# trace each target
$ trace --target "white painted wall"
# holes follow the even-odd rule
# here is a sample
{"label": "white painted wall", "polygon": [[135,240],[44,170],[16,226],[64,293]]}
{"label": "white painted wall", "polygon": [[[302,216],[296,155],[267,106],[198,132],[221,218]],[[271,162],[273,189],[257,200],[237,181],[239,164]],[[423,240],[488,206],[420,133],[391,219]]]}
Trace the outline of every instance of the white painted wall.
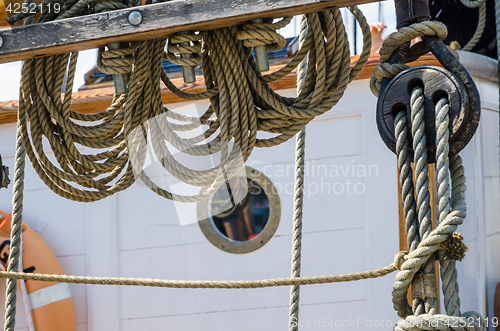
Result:
{"label": "white painted wall", "polygon": [[[247,163],[266,174],[275,184],[280,194],[282,213],[280,224],[274,237],[261,249],[245,255],[234,255],[221,251],[208,242],[196,223],[180,227],[173,202],[161,198],[148,189],[136,183],[129,189],[103,201],[91,204],[71,202],[57,196],[44,186],[28,163],[25,190],[24,220],[32,227],[44,219],[48,224],[41,236],[53,250],[67,274],[178,279],[210,279],[215,280],[287,277],[290,273],[292,217],[292,196],[294,140],[273,148],[255,150]],[[304,208],[302,276],[346,273],[378,268],[390,264],[399,248],[396,159],[379,138],[375,122],[375,99],[369,91],[368,79],[352,82],[339,104],[331,111],[312,122],[307,128],[306,159],[308,164]],[[196,290],[70,285],[74,297],[78,331],[91,330],[123,331],[169,329],[194,331],[201,328],[220,331],[271,330],[285,330],[288,322],[288,287],[253,290]],[[492,297],[495,284],[500,280],[500,260],[497,254],[500,248],[500,226],[496,216],[499,210],[498,115],[498,89],[488,81],[478,81],[483,100],[483,118],[478,133],[463,153],[468,177],[468,218],[462,229],[470,251],[458,268],[463,311],[474,309],[492,316]],[[398,320],[392,308],[391,293],[394,278],[394,274],[382,278],[351,283],[308,286],[301,289],[300,319],[307,325],[301,330],[320,328],[317,323],[350,323],[343,329],[375,330],[380,323],[392,325]],[[15,125],[0,126],[0,152],[6,164],[13,170]],[[11,210],[11,190],[0,190],[0,209]],[[26,330],[25,319],[19,306],[18,330]],[[363,167],[372,171],[371,176],[361,176],[356,172]],[[284,90],[282,94],[293,95],[294,90]],[[328,184],[337,191],[327,193]],[[336,165],[340,172],[337,176],[332,171]],[[201,101],[198,108],[203,109],[207,104]],[[324,177],[325,166],[329,169],[328,176]],[[1,281],[0,292],[6,290]]]}

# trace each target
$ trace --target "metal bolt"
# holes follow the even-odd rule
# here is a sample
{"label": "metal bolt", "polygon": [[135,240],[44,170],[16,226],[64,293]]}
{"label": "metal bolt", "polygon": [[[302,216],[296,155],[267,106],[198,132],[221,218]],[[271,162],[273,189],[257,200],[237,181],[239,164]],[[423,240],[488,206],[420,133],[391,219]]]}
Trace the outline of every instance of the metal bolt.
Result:
{"label": "metal bolt", "polygon": [[0,35],[0,47],[2,47],[3,43],[3,39]]}
{"label": "metal bolt", "polygon": [[[260,72],[264,72],[269,70],[269,62],[268,57],[267,48],[265,45],[261,46],[254,47],[255,55],[256,62],[257,68]],[[263,23],[263,19],[254,19],[249,21],[252,23]]]}
{"label": "metal bolt", "polygon": [[129,14],[128,19],[130,24],[136,26],[142,23],[143,18],[141,13],[137,11],[133,11]]}
{"label": "metal bolt", "polygon": [[[127,86],[126,79],[124,74],[115,74],[114,73],[113,78],[115,89],[115,95],[119,95],[127,93]],[[119,49],[120,47],[120,43],[118,42],[114,42],[107,45],[108,49],[113,50]]]}
{"label": "metal bolt", "polygon": [[[191,84],[195,82],[196,82],[195,68],[191,66],[182,66],[183,79],[185,84]],[[181,58],[192,58],[192,54],[181,54]],[[191,32],[187,31],[183,31],[178,33],[179,35],[188,34]],[[181,43],[181,46],[188,46],[191,44],[188,42],[184,42],[186,43]]]}

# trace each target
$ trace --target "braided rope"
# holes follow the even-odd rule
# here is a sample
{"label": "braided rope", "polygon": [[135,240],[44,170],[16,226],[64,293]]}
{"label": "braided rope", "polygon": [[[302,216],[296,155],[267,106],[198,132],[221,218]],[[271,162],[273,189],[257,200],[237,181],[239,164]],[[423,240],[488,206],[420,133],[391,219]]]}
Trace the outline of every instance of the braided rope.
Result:
{"label": "braided rope", "polygon": [[[449,198],[450,194],[450,183],[449,148],[449,106],[447,98],[441,98],[436,105],[436,123],[437,141],[438,143],[436,153],[437,158],[436,163],[437,199],[437,214],[439,223],[447,217],[450,212],[451,207]],[[441,268],[440,269],[444,299],[444,304],[447,314],[453,316],[460,316],[460,301],[458,295],[458,285],[457,278],[456,261],[448,258],[442,250],[438,255]],[[456,156],[451,156],[452,163],[451,172],[457,171],[456,164]]]}
{"label": "braided rope", "polygon": [[[378,97],[382,81],[386,78],[392,78],[409,67],[403,64],[390,64],[388,62],[393,53],[400,47],[408,43],[415,38],[425,36],[436,36],[442,40],[446,39],[447,33],[447,28],[443,23],[435,21],[423,21],[425,22],[415,23],[407,27],[404,27],[393,33],[384,41],[379,51],[381,63],[377,66],[370,80],[370,88],[373,94]],[[428,47],[421,41],[409,48],[407,53],[406,62],[411,62],[416,60],[420,56],[429,52]]]}
{"label": "braided rope", "polygon": [[[424,94],[424,89],[420,86],[416,86],[413,90],[411,95],[410,102],[412,125],[413,146],[415,163],[415,187],[417,194],[418,217],[419,231],[419,239],[422,240],[428,236],[432,229],[428,173],[427,156],[425,129]],[[437,312],[437,299],[426,296],[425,302],[420,298],[414,298],[412,307],[414,315],[419,315],[425,313],[433,314]],[[421,271],[425,274],[435,274],[434,265],[434,259],[431,255]]]}
{"label": "braided rope", "polygon": [[[13,193],[13,204],[11,236],[11,242],[7,272],[15,272],[19,270],[19,261],[21,245],[22,219],[23,202],[24,180],[25,159],[26,153],[24,146],[21,139],[22,124],[18,122],[16,138],[15,171]],[[16,306],[17,298],[17,281],[12,278],[8,278],[6,282],[5,313],[4,331],[14,331],[15,327]]]}
{"label": "braided rope", "polygon": [[[437,161],[436,165],[438,217],[438,227],[430,232],[430,224],[426,225],[430,218],[428,210],[428,189],[427,162],[423,99],[423,88],[418,86],[412,90],[410,103],[412,123],[413,148],[415,152],[415,164],[417,199],[419,217],[421,241],[415,249],[405,256],[405,262],[401,265],[394,284],[393,297],[394,308],[402,319],[397,324],[394,330],[400,331],[407,330],[485,330],[485,322],[479,314],[475,312],[460,313],[460,302],[458,298],[458,284],[456,280],[456,274],[455,261],[451,261],[444,251],[439,251],[438,255],[441,267],[441,275],[446,311],[448,315],[437,315],[437,304],[433,294],[421,301],[414,298],[413,310],[408,304],[407,295],[410,284],[419,270],[423,269],[423,273],[434,274],[433,254],[446,239],[450,237],[466,216],[465,195],[465,178],[461,158],[457,155],[449,156],[449,106],[447,98],[441,98],[436,105],[436,138],[437,144],[436,157]],[[400,112],[395,116],[397,143],[398,167],[400,171],[402,191],[409,194],[410,189],[403,190],[403,184],[409,172],[404,166],[409,166],[408,155],[408,145],[407,122],[405,112]],[[408,211],[404,210],[407,217],[407,223],[415,219]],[[404,204],[407,197],[403,195]],[[451,178],[451,193],[450,190],[450,176]],[[412,187],[409,183],[405,187]]]}
{"label": "braided rope", "polygon": [[[302,248],[301,243],[302,239],[303,197],[304,184],[305,150],[306,131],[304,126],[296,136],[295,159],[294,199],[293,220],[292,249],[292,261],[291,276],[294,278],[300,277],[301,269],[301,254]],[[300,286],[291,286],[290,291],[289,314],[289,331],[296,331],[299,329],[298,324],[299,312],[300,290]],[[299,64],[297,76],[297,94],[300,95],[305,82],[307,67],[306,60]],[[307,33],[307,23],[305,17],[301,16],[300,24],[299,45],[303,45],[305,41]]]}
{"label": "braided rope", "polygon": [[[324,276],[268,279],[251,281],[196,281],[174,280],[168,280],[141,278],[96,277],[43,274],[0,271],[0,278],[32,280],[50,282],[55,282],[81,284],[102,285],[142,286],[153,287],[176,288],[185,288],[224,289],[249,289],[288,286],[311,285],[355,281],[382,277],[391,273],[397,270],[396,264],[400,266],[401,260],[379,269],[349,274],[345,274]],[[403,259],[404,253],[397,253],[395,259]]]}
{"label": "braided rope", "polygon": [[275,31],[282,28],[289,24],[293,17],[287,17],[275,23],[247,23],[242,26],[237,34],[237,39],[243,41],[244,47],[249,47],[266,46],[267,49],[271,51],[276,51],[281,49],[285,46],[286,42],[285,38]]}
{"label": "braided rope", "polygon": [[420,241],[420,237],[418,229],[418,224],[415,199],[413,179],[413,175],[411,167],[411,159],[409,154],[408,139],[407,118],[405,112],[399,112],[395,118],[395,134],[397,138],[396,149],[399,176],[401,192],[401,196],[403,200],[403,211],[405,219],[405,228],[407,235],[407,245],[410,252],[414,251],[417,247]]}
{"label": "braided rope", "polygon": [[461,0],[462,4],[470,8],[479,8],[479,13],[478,24],[475,32],[473,36],[469,41],[462,49],[464,51],[471,51],[475,46],[482,36],[486,23],[486,0],[475,1],[467,0]]}

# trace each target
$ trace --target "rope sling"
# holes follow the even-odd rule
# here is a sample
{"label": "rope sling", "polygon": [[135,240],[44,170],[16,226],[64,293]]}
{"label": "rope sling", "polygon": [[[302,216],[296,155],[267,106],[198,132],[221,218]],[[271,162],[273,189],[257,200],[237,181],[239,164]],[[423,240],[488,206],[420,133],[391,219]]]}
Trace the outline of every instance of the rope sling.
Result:
{"label": "rope sling", "polygon": [[[242,26],[170,37],[165,53],[165,39],[130,44],[120,50],[99,50],[98,65],[103,72],[128,75],[128,93],[115,96],[110,107],[98,114],[84,115],[70,110],[77,53],[30,60],[23,63],[16,145],[11,245],[8,269],[0,274],[7,282],[5,330],[15,330],[17,279],[105,285],[126,285],[183,288],[217,288],[234,289],[291,286],[289,317],[298,319],[300,285],[342,282],[381,277],[398,270],[393,293],[394,307],[401,319],[394,330],[464,330],[450,326],[450,319],[460,324],[474,317],[475,321],[468,330],[485,330],[484,320],[475,312],[460,313],[455,264],[445,246],[465,217],[465,176],[460,157],[450,153],[447,98],[442,98],[436,107],[438,206],[439,223],[436,229],[431,230],[427,164],[423,118],[422,92],[417,88],[412,92],[411,129],[404,113],[396,114],[397,156],[409,251],[396,254],[394,263],[381,269],[351,274],[300,278],[300,262],[305,149],[305,125],[334,106],[341,98],[348,83],[356,77],[365,65],[371,48],[369,28],[361,12],[354,6],[351,11],[362,28],[364,39],[363,51],[357,63],[350,69],[350,50],[339,9],[307,15],[301,20],[300,47],[296,56],[280,70],[266,75],[259,74],[250,47],[265,45],[282,48],[284,39],[275,32],[291,20],[287,17],[276,23],[247,24]],[[247,160],[254,147],[271,147],[286,141],[296,135],[296,144],[292,269],[292,277],[253,281],[183,281],[34,274],[19,272],[25,160],[26,154],[40,178],[56,193],[68,199],[85,202],[97,201],[127,188],[139,177],[157,194],[172,200],[194,202],[207,198]],[[145,157],[144,138],[149,131],[156,157],[172,175],[188,184],[207,188],[203,193],[193,196],[180,196],[159,187],[142,171]],[[163,58],[182,65],[202,65],[207,91],[195,94],[186,93],[175,87],[160,67]],[[92,9],[86,0],[65,1],[61,14],[42,13],[38,22],[136,6],[141,1],[95,1]],[[434,275],[433,256],[438,251],[447,315],[437,314],[436,289],[425,287],[410,307],[406,299],[411,281],[426,278],[418,273],[423,265],[424,275]],[[210,99],[211,105],[201,117],[182,115],[164,107],[161,100],[160,79],[177,96],[190,100]],[[175,160],[164,141],[187,154],[201,156],[221,153],[219,166],[203,171],[188,169]],[[288,74],[298,66],[297,98],[286,98],[275,93],[267,84]],[[404,66],[387,66],[383,63],[378,68],[371,81],[372,90],[377,91],[384,79],[404,70]],[[445,30],[428,28],[433,23],[425,22],[413,29],[424,35],[446,35]],[[409,129],[412,133],[415,153],[415,188],[408,150],[410,142]],[[183,139],[176,133],[202,127],[209,127],[195,138]],[[42,146],[43,136],[48,141],[59,167],[47,158]],[[94,154],[81,154],[76,144],[105,151]],[[275,134],[273,138],[257,139],[258,130]],[[26,24],[34,23],[31,16],[16,15],[12,21],[24,19]],[[394,48],[389,37],[383,48]],[[60,98],[66,73],[65,95]],[[98,124],[84,126],[74,121]],[[299,330],[290,323],[289,330]],[[211,142],[199,144],[210,138]]]}

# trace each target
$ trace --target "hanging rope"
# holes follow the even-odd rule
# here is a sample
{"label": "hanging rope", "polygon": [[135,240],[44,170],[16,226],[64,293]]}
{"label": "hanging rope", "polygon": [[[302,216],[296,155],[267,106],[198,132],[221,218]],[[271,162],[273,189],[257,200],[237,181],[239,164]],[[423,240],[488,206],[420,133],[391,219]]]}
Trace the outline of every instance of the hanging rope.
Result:
{"label": "hanging rope", "polygon": [[463,5],[469,8],[479,8],[479,13],[478,24],[475,32],[472,38],[468,42],[461,50],[466,51],[471,51],[476,45],[482,36],[486,23],[486,0],[460,0]]}
{"label": "hanging rope", "polygon": [[[24,178],[25,160],[26,152],[20,136],[23,128],[18,124],[16,136],[15,171],[13,192],[13,206],[11,231],[10,240],[11,240],[7,272],[11,273],[19,270],[19,260],[21,243],[22,221]],[[5,313],[4,331],[14,331],[15,325],[17,294],[17,281],[9,277],[6,282]]]}
{"label": "hanging rope", "polygon": [[[296,139],[295,156],[294,201],[293,220],[292,247],[292,265],[291,276],[295,278],[300,277],[301,267],[302,235],[302,221],[304,180],[305,154],[305,148],[306,132],[304,127],[297,135]],[[298,327],[300,294],[300,286],[292,286],[290,290],[289,317],[289,331],[296,331],[300,328]],[[304,61],[298,66],[297,79],[297,94],[300,95],[305,82],[307,67],[306,61]],[[301,15],[300,23],[299,42],[299,46],[304,44],[307,33],[307,23],[305,17]]]}
{"label": "hanging rope", "polygon": [[395,262],[383,268],[367,271],[349,274],[307,277],[266,279],[262,280],[248,281],[196,281],[174,280],[168,280],[141,278],[96,277],[43,274],[0,271],[0,278],[32,280],[40,281],[98,285],[112,285],[135,286],[174,288],[235,289],[246,289],[263,288],[283,286],[292,286],[321,284],[356,281],[364,279],[371,279],[385,276],[397,270],[398,266],[402,264],[403,258],[406,252],[402,252],[395,255]]}

